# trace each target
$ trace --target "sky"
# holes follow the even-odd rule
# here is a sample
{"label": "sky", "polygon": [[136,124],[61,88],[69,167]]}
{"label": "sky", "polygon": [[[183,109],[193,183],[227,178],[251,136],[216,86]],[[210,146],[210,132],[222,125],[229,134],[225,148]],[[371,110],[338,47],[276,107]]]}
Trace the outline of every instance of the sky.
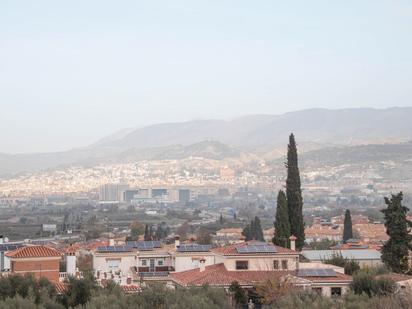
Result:
{"label": "sky", "polygon": [[157,123],[216,118],[229,119],[248,114],[277,114],[314,107],[332,108],[412,106],[412,2],[396,0],[298,1],[257,0],[161,1],[49,0],[1,0],[0,6],[0,153],[18,153],[59,151],[88,145],[103,137],[121,129]]}

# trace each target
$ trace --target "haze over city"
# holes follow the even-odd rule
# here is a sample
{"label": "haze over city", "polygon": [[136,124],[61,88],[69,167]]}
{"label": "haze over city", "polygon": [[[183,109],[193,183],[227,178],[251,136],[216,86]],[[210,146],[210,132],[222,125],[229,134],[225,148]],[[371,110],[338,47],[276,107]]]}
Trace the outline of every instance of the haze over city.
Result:
{"label": "haze over city", "polygon": [[223,0],[193,1],[24,0],[18,1],[0,0],[0,308],[70,309],[117,308],[146,309],[321,309],[412,309],[412,26],[412,1],[400,0],[329,1]]}

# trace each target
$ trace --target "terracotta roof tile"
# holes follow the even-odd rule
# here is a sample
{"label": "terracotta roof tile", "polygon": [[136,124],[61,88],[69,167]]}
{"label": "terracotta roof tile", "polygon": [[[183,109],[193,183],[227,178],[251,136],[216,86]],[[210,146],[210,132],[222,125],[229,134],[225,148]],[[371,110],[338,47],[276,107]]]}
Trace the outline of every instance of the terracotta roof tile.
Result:
{"label": "terracotta roof tile", "polygon": [[229,285],[236,280],[241,285],[253,285],[259,282],[275,277],[279,278],[288,274],[293,274],[293,271],[228,271],[222,262],[221,263],[205,267],[205,271],[201,272],[199,268],[182,272],[174,273],[171,274],[172,280],[183,286],[192,285],[197,286],[201,286],[205,284],[222,286],[223,285]]}
{"label": "terracotta roof tile", "polygon": [[51,248],[50,247],[41,245],[42,246],[28,246],[16,249],[7,253],[6,254],[7,257],[14,258],[20,258],[41,257],[60,257],[61,253],[55,249]]}
{"label": "terracotta roof tile", "polygon": [[120,289],[122,289],[124,293],[136,293],[140,291],[141,291],[141,290],[140,286],[136,285],[124,285],[120,287],[122,288]]}
{"label": "terracotta roof tile", "polygon": [[295,271],[228,271],[222,262],[221,263],[205,267],[205,269],[202,273],[199,268],[182,272],[175,273],[171,273],[172,280],[178,284],[184,286],[201,286],[207,284],[217,286],[227,286],[236,280],[240,285],[247,286],[251,286],[263,281],[275,278],[281,278],[288,275],[316,283],[326,282],[347,283],[352,282],[352,277],[337,272],[335,277],[298,277]]}

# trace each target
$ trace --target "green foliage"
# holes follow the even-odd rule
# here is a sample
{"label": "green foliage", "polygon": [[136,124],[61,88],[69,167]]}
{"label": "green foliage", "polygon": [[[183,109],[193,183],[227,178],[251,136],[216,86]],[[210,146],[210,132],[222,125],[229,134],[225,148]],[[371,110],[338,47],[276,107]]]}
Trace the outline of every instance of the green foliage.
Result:
{"label": "green foliage", "polygon": [[314,250],[329,250],[329,249],[337,244],[336,242],[325,238],[319,241],[313,242],[312,242],[307,246]]}
{"label": "green foliage", "polygon": [[344,265],[344,270],[345,274],[349,275],[353,275],[354,274],[360,270],[360,266],[358,262],[352,259],[348,260],[347,259],[345,266]]}
{"label": "green foliage", "polygon": [[248,241],[253,240],[264,241],[263,231],[261,225],[259,217],[255,216],[255,217],[250,223],[250,224],[245,227],[242,232],[242,235],[245,236],[247,242]]}
{"label": "green foliage", "polygon": [[246,304],[248,300],[247,296],[245,292],[241,287],[237,281],[233,281],[235,282],[232,282],[229,288],[229,292],[231,293],[234,300],[235,300],[236,304]]}
{"label": "green foliage", "polygon": [[298,164],[298,157],[295,139],[292,133],[289,138],[286,167],[287,168],[286,192],[288,207],[289,219],[291,231],[291,235],[297,236],[296,245],[296,249],[300,250],[303,248],[305,240],[304,229],[303,210],[303,200],[302,196],[300,174]]}
{"label": "green foliage", "polygon": [[376,295],[381,296],[385,296],[393,294],[395,291],[395,283],[391,280],[387,278],[383,277],[375,277],[367,272],[361,271],[353,276],[353,281],[351,285],[351,288],[355,294],[365,294],[371,297]]}
{"label": "green foliage", "polygon": [[35,303],[40,303],[44,299],[50,299],[55,297],[56,293],[54,286],[45,278],[41,278],[40,280],[36,280],[33,276],[29,275],[22,276],[20,275],[11,275],[6,277],[0,277],[0,299],[12,298],[16,296],[19,296],[23,298],[31,297]]}
{"label": "green foliage", "polygon": [[149,241],[153,239],[152,238],[151,232],[148,225],[145,225],[144,238],[145,241]]}
{"label": "green foliage", "polygon": [[360,270],[360,266],[358,262],[352,259],[348,259],[343,257],[341,254],[335,253],[334,254],[333,253],[329,259],[327,259],[323,260],[323,263],[333,265],[340,267],[343,267],[344,269],[345,274],[349,275],[353,275],[355,273]]}
{"label": "green foliage", "polygon": [[198,231],[196,235],[196,241],[199,245],[200,244],[208,245],[212,243],[212,239],[211,234],[207,228],[203,226],[201,226]]}
{"label": "green foliage", "polygon": [[67,284],[68,285],[66,293],[62,296],[62,303],[67,307],[73,307],[86,304],[90,299],[94,291],[96,291],[98,288],[94,279],[92,275],[89,276],[82,279],[77,279],[73,277],[69,277]]}
{"label": "green foliage", "polygon": [[393,271],[397,273],[402,273],[407,272],[409,268],[408,261],[408,253],[412,248],[411,243],[412,237],[409,233],[412,226],[412,222],[407,220],[406,215],[409,209],[402,204],[403,195],[401,191],[398,195],[392,195],[390,199],[385,197],[386,209],[382,210],[385,220],[385,225],[389,239],[382,248],[382,261]]}
{"label": "green foliage", "polygon": [[280,190],[278,194],[277,201],[277,207],[276,216],[274,224],[275,231],[274,232],[274,236],[272,242],[276,245],[285,247],[289,247],[289,238],[291,235],[291,229],[289,219],[287,200],[286,195],[283,190]]}
{"label": "green foliage", "polygon": [[143,234],[145,230],[145,226],[141,223],[138,221],[136,220],[131,223],[130,228],[131,231],[130,236],[127,240],[134,241],[138,240],[139,236]]}
{"label": "green foliage", "polygon": [[353,238],[352,223],[351,217],[350,210],[347,209],[345,212],[344,223],[343,237],[343,241],[345,244],[348,240]]}

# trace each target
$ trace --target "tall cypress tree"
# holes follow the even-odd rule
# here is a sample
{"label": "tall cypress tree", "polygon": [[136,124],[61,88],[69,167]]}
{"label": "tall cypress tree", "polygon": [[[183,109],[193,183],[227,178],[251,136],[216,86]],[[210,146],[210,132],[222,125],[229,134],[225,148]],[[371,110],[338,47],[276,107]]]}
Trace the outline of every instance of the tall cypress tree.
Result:
{"label": "tall cypress tree", "polygon": [[304,232],[304,225],[302,207],[303,209],[303,202],[301,188],[301,183],[299,170],[298,163],[298,157],[296,144],[295,139],[293,133],[289,137],[288,151],[287,156],[287,162],[286,164],[287,170],[286,191],[288,207],[289,219],[291,230],[291,234],[297,237],[296,244],[296,249],[299,250],[304,246],[305,237]]}
{"label": "tall cypress tree", "polygon": [[264,241],[264,237],[263,232],[260,221],[259,217],[255,216],[254,225],[254,239],[260,241]]}
{"label": "tall cypress tree", "polygon": [[278,194],[277,201],[277,205],[276,216],[274,224],[275,231],[274,232],[274,236],[272,242],[276,245],[284,247],[289,247],[289,238],[291,235],[287,201],[286,195],[284,191],[280,190]]}
{"label": "tall cypress tree", "polygon": [[347,208],[345,212],[344,223],[343,237],[343,241],[345,244],[348,240],[353,238],[352,222],[351,217],[350,210],[348,209]]}
{"label": "tall cypress tree", "polygon": [[263,231],[261,226],[260,219],[256,216],[255,218],[251,220],[250,224],[248,224],[243,230],[241,235],[245,236],[246,241],[253,240],[265,241],[264,240]]}
{"label": "tall cypress tree", "polygon": [[408,259],[408,251],[412,249],[411,243],[412,239],[412,235],[409,234],[412,223],[406,217],[407,212],[409,209],[402,204],[403,195],[401,191],[398,195],[392,195],[390,199],[385,196],[385,203],[388,208],[381,210],[384,215],[386,229],[389,239],[383,246],[381,251],[382,253],[382,261],[393,271],[397,273],[403,273],[409,270]]}
{"label": "tall cypress tree", "polygon": [[144,240],[146,241],[150,241],[151,239],[151,237],[148,225],[145,225]]}

